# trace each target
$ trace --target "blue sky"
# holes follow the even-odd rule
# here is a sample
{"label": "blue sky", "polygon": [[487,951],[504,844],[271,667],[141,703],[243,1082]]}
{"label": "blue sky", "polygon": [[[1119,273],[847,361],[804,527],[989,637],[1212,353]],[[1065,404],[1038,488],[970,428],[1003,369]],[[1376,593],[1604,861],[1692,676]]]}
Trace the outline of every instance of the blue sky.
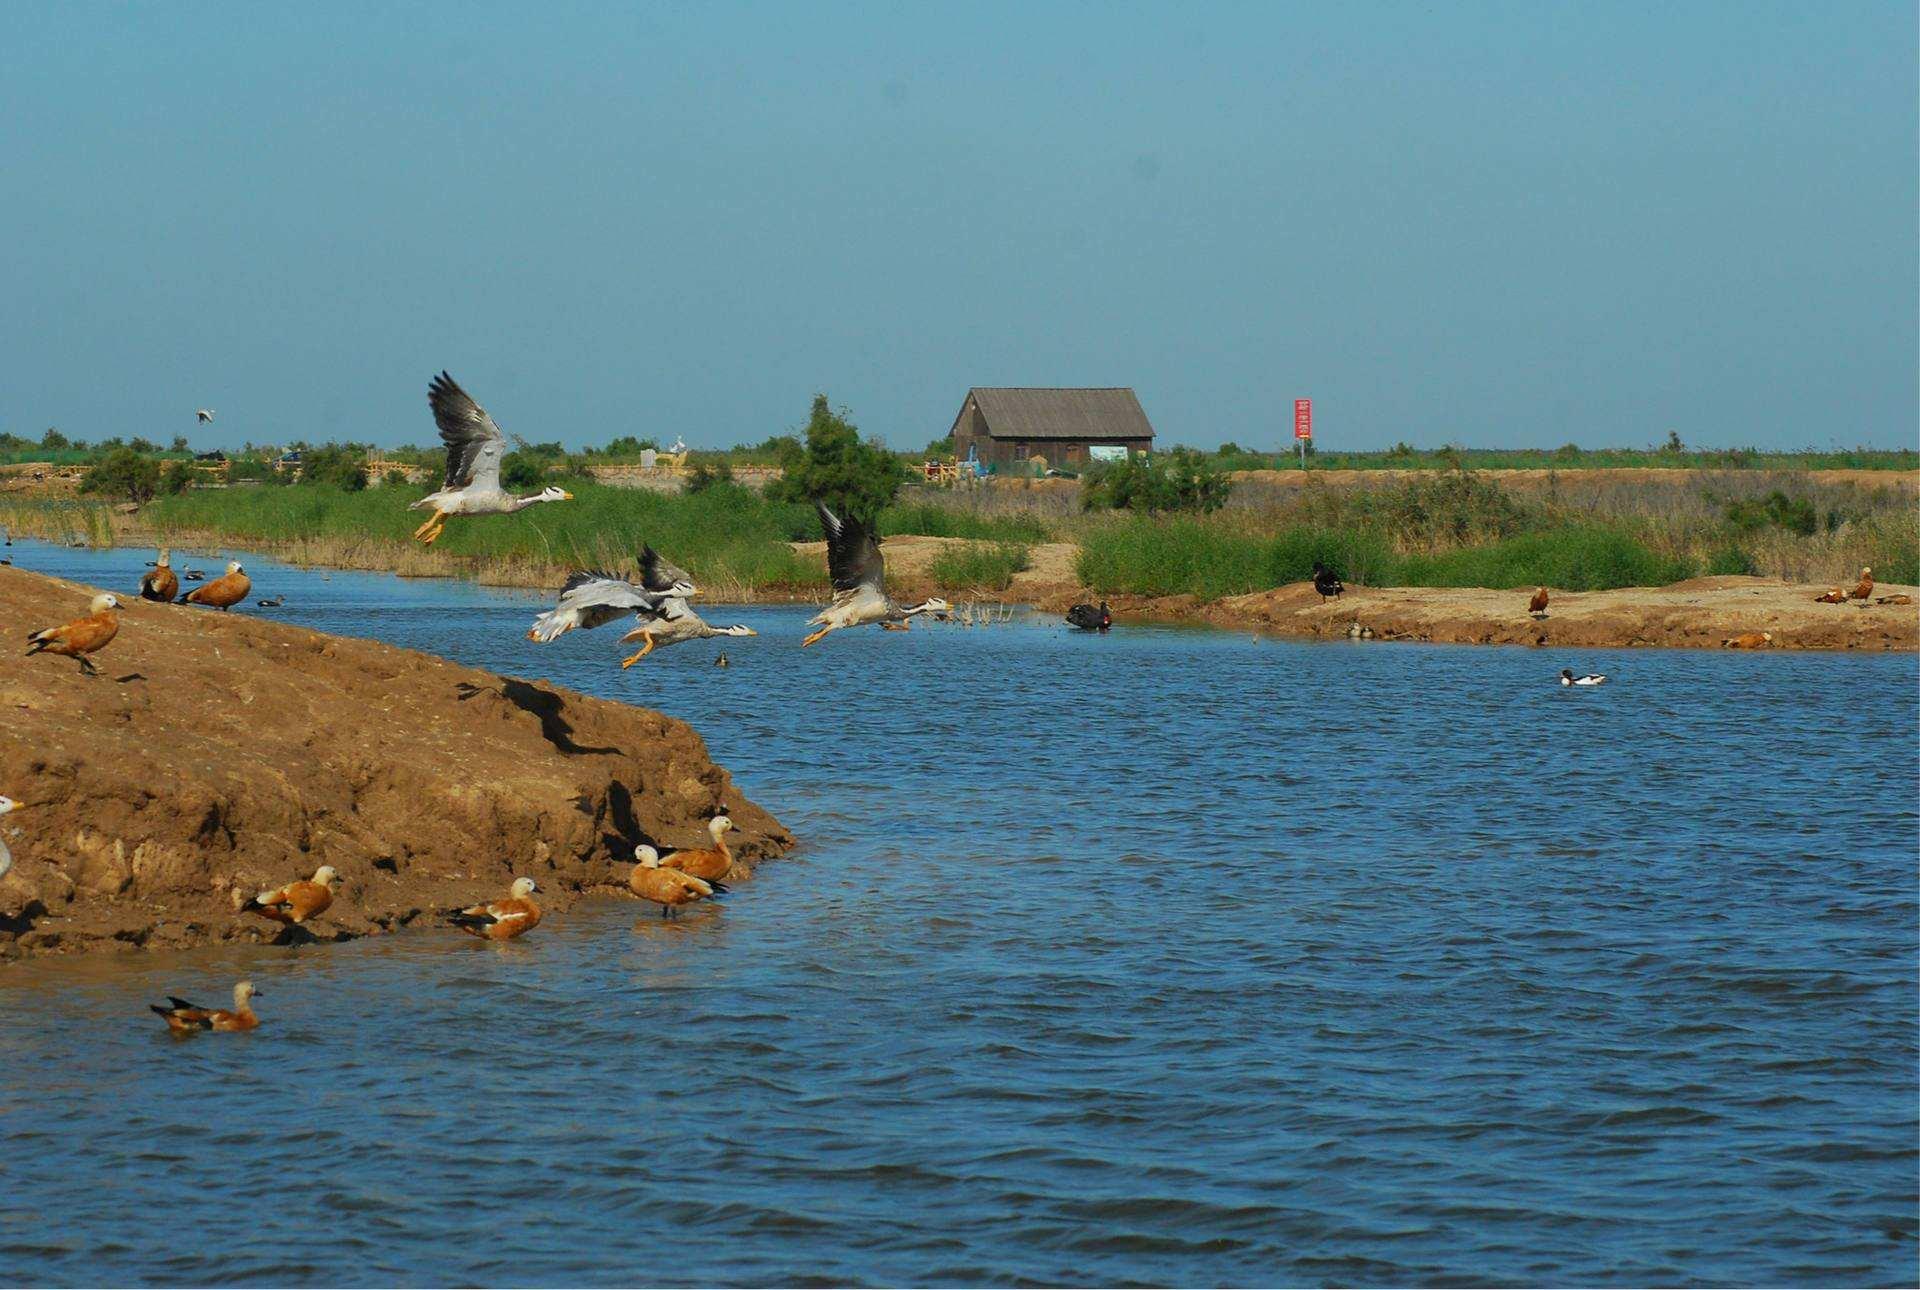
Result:
{"label": "blue sky", "polygon": [[[1639,445],[1678,431],[1689,444],[1777,447],[1915,444],[1917,367],[1916,17],[1910,3],[1021,5],[20,5],[0,6],[0,430],[191,437],[200,445],[331,437],[428,442],[425,381],[447,367],[514,433],[578,445],[633,433],[720,447],[798,425],[817,389],[897,447],[943,435],[969,385],[1133,385],[1165,443],[1284,445],[1295,396],[1313,396],[1322,447]],[[198,406],[218,409],[211,433],[191,424]]]}

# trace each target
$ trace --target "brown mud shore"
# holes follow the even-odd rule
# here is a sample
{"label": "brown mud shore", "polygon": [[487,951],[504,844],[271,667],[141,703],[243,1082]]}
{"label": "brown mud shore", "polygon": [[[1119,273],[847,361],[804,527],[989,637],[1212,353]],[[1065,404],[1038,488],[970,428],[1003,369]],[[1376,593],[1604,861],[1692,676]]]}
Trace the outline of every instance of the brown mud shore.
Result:
{"label": "brown mud shore", "polygon": [[[654,712],[369,641],[336,637],[243,615],[141,602],[124,587],[121,632],[95,659],[102,675],[88,678],[66,657],[23,657],[17,644],[27,631],[82,616],[93,589],[11,568],[0,568],[0,615],[17,643],[0,656],[0,792],[24,804],[0,822],[15,865],[0,881],[0,963],[23,955],[188,946],[225,940],[339,940],[437,921],[437,911],[501,895],[516,875],[535,878],[549,914],[596,890],[622,890],[635,844],[706,845],[706,820],[720,811],[732,816],[741,869],[791,847],[793,839],[770,814],[746,800],[687,724]],[[344,879],[331,909],[301,930],[235,913],[235,897],[305,876],[330,863]]]}
{"label": "brown mud shore", "polygon": [[[1587,648],[1665,647],[1710,648],[1749,632],[1774,634],[1766,649],[1920,651],[1920,607],[1814,603],[1828,585],[1789,583],[1775,579],[1721,576],[1694,579],[1664,587],[1633,587],[1594,592],[1553,591],[1548,617],[1535,621],[1524,611],[1531,589],[1359,587],[1323,604],[1308,582],[1204,603],[1188,595],[1157,597],[1118,595],[1105,597],[1119,619],[1185,622],[1306,639],[1338,639],[1359,630],[1373,639],[1443,643],[1560,645]],[[937,583],[931,568],[943,551],[976,544],[959,538],[904,535],[884,539],[889,592],[905,603],[939,593],[952,601],[1026,605],[1050,614],[1103,597],[1078,582],[1078,546],[1071,543],[1030,544],[1028,566],[1004,589],[954,587]],[[460,558],[418,547],[371,542],[345,559],[315,559],[302,543],[237,543],[209,535],[174,534],[165,539],[179,552],[204,550],[211,559],[239,549],[261,551],[298,566],[346,568],[407,576],[476,577]],[[563,566],[493,566],[482,581],[503,586],[555,588],[566,574]],[[707,603],[824,603],[825,587],[817,590],[765,589],[751,596]],[[161,541],[129,513],[113,516],[114,545],[143,546]],[[793,550],[825,565],[824,542],[794,542]],[[1874,594],[1920,596],[1914,586],[1881,584]],[[1890,472],[1850,472],[1874,477]]]}
{"label": "brown mud shore", "polygon": [[[1855,601],[1840,605],[1814,602],[1828,588],[1753,577],[1700,577],[1664,587],[1635,587],[1593,592],[1552,592],[1546,617],[1535,620],[1527,611],[1530,589],[1348,587],[1344,595],[1323,601],[1309,582],[1202,604],[1189,597],[1110,599],[1115,615],[1202,623],[1307,639],[1355,638],[1465,644],[1517,644],[1590,648],[1666,647],[1725,648],[1726,641],[1752,634],[1773,634],[1760,648],[1787,650],[1920,651],[1920,604],[1886,605]],[[1875,595],[1907,594],[1920,603],[1920,588],[1882,584]]]}

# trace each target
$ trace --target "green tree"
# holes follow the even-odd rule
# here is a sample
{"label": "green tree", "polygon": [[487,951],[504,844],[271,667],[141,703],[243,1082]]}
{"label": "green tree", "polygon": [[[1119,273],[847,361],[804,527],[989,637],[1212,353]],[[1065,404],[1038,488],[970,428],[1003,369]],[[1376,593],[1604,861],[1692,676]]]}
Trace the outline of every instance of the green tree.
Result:
{"label": "green tree", "polygon": [[177,459],[170,462],[159,478],[159,491],[166,495],[178,495],[188,490],[196,481],[196,473],[190,462]]}
{"label": "green tree", "polygon": [[190,446],[188,438],[184,435],[175,435],[171,442],[169,451],[176,453],[190,453]]}
{"label": "green tree", "polygon": [[929,458],[939,458],[955,456],[955,446],[953,436],[949,435],[933,440],[927,445],[925,456]]}
{"label": "green tree", "polygon": [[72,446],[72,442],[55,427],[48,427],[41,440],[41,446],[46,449],[52,451],[64,450]]}
{"label": "green tree", "polygon": [[805,451],[783,463],[784,476],[767,487],[769,500],[823,502],[840,514],[872,524],[881,509],[890,503],[906,480],[906,469],[897,457],[880,444],[862,440],[857,429],[842,413],[833,412],[825,394],[815,395],[805,433]]}
{"label": "green tree", "polygon": [[519,450],[508,454],[502,459],[500,479],[503,487],[511,491],[522,491],[542,488],[547,484],[549,460],[528,450]]}
{"label": "green tree", "polygon": [[160,450],[159,445],[143,437],[135,436],[129,444],[133,451],[148,455],[157,454]]}
{"label": "green tree", "polygon": [[616,438],[599,450],[600,455],[611,457],[637,457],[647,449],[658,449],[658,441],[652,437],[638,438],[630,435]]}
{"label": "green tree", "polygon": [[135,503],[148,501],[155,496],[160,484],[160,467],[156,461],[124,446],[110,451],[90,468],[80,487],[82,493],[124,498]]}
{"label": "green tree", "polygon": [[334,485],[350,492],[361,491],[367,487],[366,454],[363,446],[329,444],[303,451],[301,481]]}
{"label": "green tree", "polygon": [[711,464],[704,460],[696,462],[688,472],[685,481],[685,490],[689,493],[700,493],[719,485],[734,483],[731,467],[723,458]]}

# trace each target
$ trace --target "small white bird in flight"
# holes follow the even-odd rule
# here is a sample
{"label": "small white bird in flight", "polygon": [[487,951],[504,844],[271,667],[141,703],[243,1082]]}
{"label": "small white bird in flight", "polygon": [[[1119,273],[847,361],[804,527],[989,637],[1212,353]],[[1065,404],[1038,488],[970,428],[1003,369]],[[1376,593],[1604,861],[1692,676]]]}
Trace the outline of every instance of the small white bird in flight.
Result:
{"label": "small white bird in flight", "polygon": [[215,418],[214,410],[202,408],[196,411],[197,424],[208,424],[213,422]]}

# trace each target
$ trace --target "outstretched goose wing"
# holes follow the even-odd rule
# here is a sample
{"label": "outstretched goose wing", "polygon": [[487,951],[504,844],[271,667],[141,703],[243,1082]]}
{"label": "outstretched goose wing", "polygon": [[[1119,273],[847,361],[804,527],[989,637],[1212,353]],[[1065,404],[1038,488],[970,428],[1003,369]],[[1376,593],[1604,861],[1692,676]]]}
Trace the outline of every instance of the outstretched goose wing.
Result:
{"label": "outstretched goose wing", "polygon": [[573,574],[564,586],[555,608],[536,617],[530,634],[536,641],[546,642],[575,627],[591,629],[619,619],[629,613],[650,616],[658,613],[664,598],[606,572],[585,571]]}
{"label": "outstretched goose wing", "polygon": [[836,593],[856,592],[863,587],[883,593],[884,575],[884,560],[877,537],[867,525],[855,517],[839,517],[823,503],[816,503],[828,548],[828,560],[832,583]]}
{"label": "outstretched goose wing", "polygon": [[478,484],[482,491],[497,490],[505,442],[502,432],[487,413],[444,371],[430,382],[428,400],[447,452],[447,468],[444,487],[450,490]]}
{"label": "outstretched goose wing", "polygon": [[[690,588],[694,586],[691,576],[682,569],[669,562],[649,545],[644,545],[640,560],[642,586],[650,592],[661,593],[675,592],[676,587]],[[692,594],[683,590],[680,594]]]}

